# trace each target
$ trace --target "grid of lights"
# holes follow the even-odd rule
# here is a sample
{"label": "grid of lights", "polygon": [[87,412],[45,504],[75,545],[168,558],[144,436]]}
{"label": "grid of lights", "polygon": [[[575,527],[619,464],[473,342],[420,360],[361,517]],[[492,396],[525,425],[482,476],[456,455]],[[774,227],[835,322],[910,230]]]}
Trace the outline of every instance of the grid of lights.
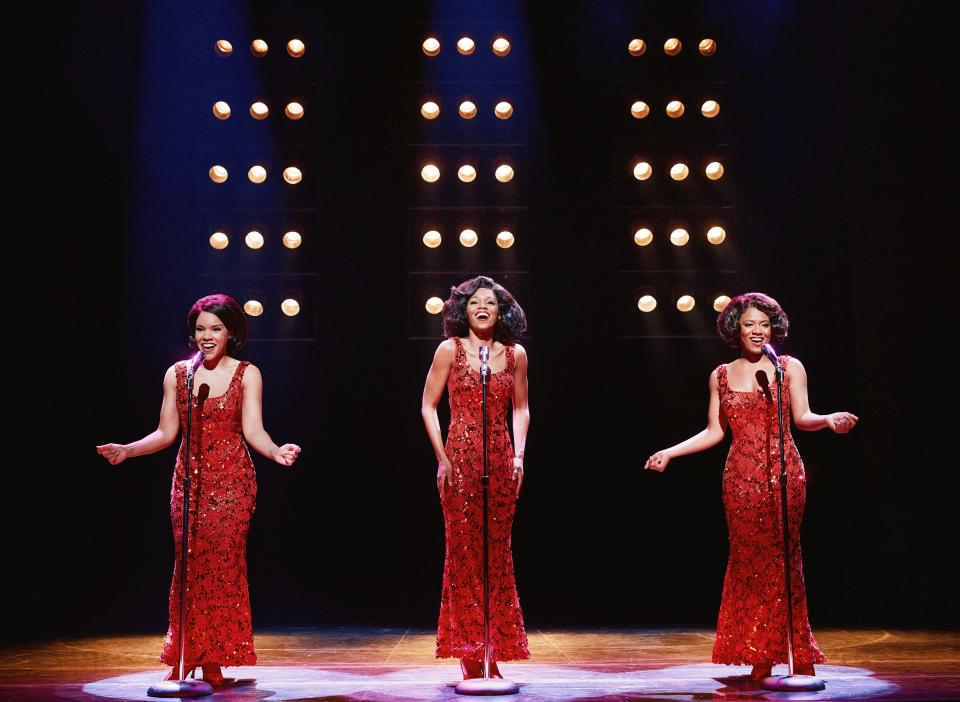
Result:
{"label": "grid of lights", "polygon": [[[245,111],[254,121],[263,122],[274,117],[274,106],[278,114],[282,107],[282,117],[295,122],[303,119],[306,113],[303,102],[299,99],[293,99],[273,105],[257,96],[251,96],[249,104],[235,108],[224,99],[215,99],[212,103],[211,112],[216,120],[224,122]],[[216,251],[224,251],[230,246],[232,238],[242,239],[243,246],[252,251],[263,249],[276,234],[269,236],[262,229],[251,229],[234,234],[221,230],[212,232],[208,239],[209,246]],[[295,317],[300,314],[302,308],[298,293],[287,291],[275,309],[284,316]],[[279,174],[285,184],[295,187],[304,181],[305,174],[301,164],[283,166]],[[307,54],[307,44],[299,37],[289,37],[284,46],[286,56],[292,59],[301,59]],[[263,164],[255,163],[247,166],[246,174],[248,182],[257,185],[265,183],[271,175]],[[279,235],[282,246],[291,252],[301,247],[304,240],[300,231],[288,230]],[[255,296],[245,300],[243,307],[246,314],[252,317],[262,316],[268,308],[261,297]],[[248,45],[250,53],[258,59],[264,59],[271,55],[271,46],[262,38],[258,37],[251,40]],[[208,176],[214,184],[222,184],[228,181],[230,174],[226,165],[217,163],[209,167]],[[214,42],[214,53],[221,58],[229,58],[235,54],[234,43],[224,37]],[[284,55],[282,50],[276,54]]]}

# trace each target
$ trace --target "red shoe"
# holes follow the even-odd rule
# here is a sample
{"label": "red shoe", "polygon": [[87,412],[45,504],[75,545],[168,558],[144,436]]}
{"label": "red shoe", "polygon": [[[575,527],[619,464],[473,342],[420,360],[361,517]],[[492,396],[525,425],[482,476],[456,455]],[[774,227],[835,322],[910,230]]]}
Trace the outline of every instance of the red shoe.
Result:
{"label": "red shoe", "polygon": [[205,664],[201,666],[203,671],[202,680],[206,682],[215,688],[224,686],[235,682],[235,678],[225,678],[222,674],[220,664]]}
{"label": "red shoe", "polygon": [[461,668],[464,680],[483,678],[483,670],[481,661],[461,658],[460,661]]}
{"label": "red shoe", "polygon": [[753,665],[750,675],[751,680],[759,681],[771,676],[773,665],[771,661]]}

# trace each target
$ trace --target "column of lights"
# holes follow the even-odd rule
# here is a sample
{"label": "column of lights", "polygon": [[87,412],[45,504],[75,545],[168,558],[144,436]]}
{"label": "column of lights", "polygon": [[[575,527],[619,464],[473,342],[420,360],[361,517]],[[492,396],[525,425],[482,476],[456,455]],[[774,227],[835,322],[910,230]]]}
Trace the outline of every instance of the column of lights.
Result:
{"label": "column of lights", "polygon": [[[635,179],[642,182],[650,179],[653,175],[653,167],[649,162],[640,160],[634,163],[632,172]],[[717,99],[707,98],[700,104],[700,114],[707,119],[717,118],[721,110]],[[663,109],[669,119],[680,119],[687,112],[684,103],[680,100],[675,99],[668,102]],[[643,100],[635,100],[630,106],[630,113],[633,118],[640,120],[648,118],[652,112],[649,104]],[[669,167],[669,177],[675,181],[683,181],[691,174],[688,164],[677,162]],[[712,245],[722,244],[727,236],[723,226],[714,225],[707,230],[705,239]],[[684,227],[677,227],[670,232],[669,239],[674,246],[684,247],[690,240],[689,232]],[[654,238],[653,233],[648,227],[641,227],[634,232],[634,243],[641,248],[650,245]],[[682,41],[675,36],[664,40],[663,51],[667,56],[674,57],[679,55],[683,48]],[[704,175],[710,180],[719,180],[724,175],[724,166],[718,161],[711,161],[704,167]],[[640,38],[633,38],[628,43],[627,49],[630,56],[639,57],[645,54],[648,47],[646,41]],[[705,57],[712,57],[717,51],[717,42],[712,38],[704,38],[698,44],[698,52]],[[657,300],[652,294],[646,293],[639,298],[637,305],[640,311],[647,313],[657,309]],[[682,312],[692,311],[697,303],[691,295],[681,295],[676,302],[676,308]],[[731,300],[726,294],[720,294],[714,298],[713,308],[719,313]]]}
{"label": "column of lights", "polygon": [[[265,121],[270,115],[269,105],[259,100],[250,103],[249,116],[258,121]],[[293,37],[286,44],[287,54],[294,59],[302,58],[306,52],[306,45],[301,39]],[[284,108],[284,115],[293,122],[302,119],[305,113],[303,105],[295,100],[287,103]],[[213,104],[212,111],[215,118],[223,122],[232,116],[231,106],[225,100],[218,100]],[[267,180],[267,171],[262,165],[254,164],[246,172],[250,183],[261,184]],[[303,173],[297,166],[287,166],[282,173],[283,181],[291,185],[302,183]],[[244,237],[245,244],[251,249],[256,250],[264,247],[265,239],[261,232],[252,229]],[[224,231],[216,231],[209,238],[209,245],[216,250],[225,250],[231,241]],[[269,46],[265,40],[258,38],[251,41],[249,47],[253,57],[264,58],[269,52]],[[229,174],[224,166],[217,164],[209,169],[208,175],[215,184],[222,184],[228,180]],[[302,235],[296,231],[287,231],[282,238],[283,247],[293,250],[302,244]],[[214,49],[217,55],[224,58],[232,56],[234,47],[228,39],[220,39],[215,42]],[[296,316],[300,310],[300,304],[295,298],[285,298],[281,304],[281,311],[288,316]],[[250,299],[242,306],[249,316],[261,316],[265,310],[260,300]]]}
{"label": "column of lights", "polygon": [[[425,120],[432,121],[441,117],[441,106],[437,100],[432,99],[421,103],[420,114]],[[473,120],[478,116],[479,110],[474,100],[462,99],[457,108],[457,115],[464,120]],[[421,43],[421,50],[428,58],[437,57],[441,52],[443,46],[437,37],[429,36]],[[474,164],[467,163],[457,166],[457,178],[464,183],[472,183],[477,179],[478,171]],[[477,44],[471,36],[463,35],[456,42],[457,53],[463,56],[471,56],[476,52]],[[437,163],[426,163],[421,169],[421,179],[428,184],[440,181],[441,171]],[[494,176],[499,183],[508,183],[515,177],[514,167],[508,163],[500,163],[495,167]],[[493,107],[494,116],[501,120],[508,120],[515,114],[512,104],[506,100],[500,100]],[[490,47],[493,54],[501,58],[507,56],[512,48],[509,40],[501,36],[494,39]],[[463,247],[471,248],[479,242],[479,236],[475,230],[467,228],[459,232],[458,241]],[[439,248],[444,238],[437,229],[424,232],[422,239],[424,246],[431,248]],[[515,235],[506,229],[498,233],[495,239],[497,246],[504,249],[512,247],[515,242]],[[425,304],[426,311],[431,314],[440,314],[444,302],[438,297],[430,297]]]}

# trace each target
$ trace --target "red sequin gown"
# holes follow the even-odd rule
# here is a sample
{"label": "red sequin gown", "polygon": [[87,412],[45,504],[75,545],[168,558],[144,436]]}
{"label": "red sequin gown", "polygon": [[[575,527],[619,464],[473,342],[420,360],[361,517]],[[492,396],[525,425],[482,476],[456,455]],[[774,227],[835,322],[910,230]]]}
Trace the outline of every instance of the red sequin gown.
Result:
{"label": "red sequin gown", "polygon": [[[722,480],[722,493],[729,533],[729,554],[712,662],[730,664],[786,663],[787,658],[785,596],[780,476],[780,456],[775,381],[768,392],[762,389],[746,392],[730,390],[726,365],[717,368],[721,411],[731,429],[733,437]],[[822,663],[825,659],[814,638],[809,624],[799,536],[806,498],[806,481],[803,463],[790,433],[790,403],[788,377],[784,374],[783,399],[790,538],[794,660],[797,664]],[[788,356],[780,356],[782,368],[787,369]]]}
{"label": "red sequin gown", "polygon": [[[256,483],[254,467],[242,434],[242,379],[248,362],[239,362],[225,394],[206,399],[201,417],[195,405],[193,412],[192,463],[188,561],[187,576],[186,620],[187,640],[185,662],[186,670],[205,663],[225,666],[251,665],[256,662],[247,582],[246,549],[248,527],[255,507]],[[161,657],[163,664],[177,665],[179,658],[180,575],[184,461],[185,447],[182,441],[175,466],[171,494],[171,516],[175,546],[175,564],[169,599],[169,627]],[[186,429],[187,395],[186,387],[187,361],[176,365],[177,403],[182,432]]]}
{"label": "red sequin gown", "polygon": [[[436,653],[437,658],[455,657],[481,660],[484,652],[483,622],[482,515],[482,409],[480,373],[470,365],[462,341],[455,337],[456,353],[447,385],[451,417],[445,449],[453,468],[452,487],[446,487],[442,502],[445,525],[446,551]],[[514,348],[506,346],[506,368],[489,376],[487,402],[489,486],[489,558],[491,659],[500,661],[530,658],[528,644],[515,583],[511,544],[511,532],[516,500],[516,482],[512,480],[513,448],[507,425],[514,389]]]}

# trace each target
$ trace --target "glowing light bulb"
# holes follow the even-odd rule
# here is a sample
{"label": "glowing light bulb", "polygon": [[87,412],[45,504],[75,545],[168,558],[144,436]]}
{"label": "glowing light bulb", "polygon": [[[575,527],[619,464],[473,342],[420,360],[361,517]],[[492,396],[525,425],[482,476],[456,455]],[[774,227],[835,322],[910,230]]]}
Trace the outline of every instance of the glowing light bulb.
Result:
{"label": "glowing light bulb", "polygon": [[248,171],[248,178],[252,183],[259,184],[263,183],[266,179],[267,175],[266,169],[259,165],[253,165]]}
{"label": "glowing light bulb", "polygon": [[421,176],[424,181],[430,183],[436,182],[440,176],[440,170],[435,164],[426,164],[421,171]]}
{"label": "glowing light bulb", "polygon": [[285,108],[285,115],[292,120],[300,120],[304,115],[304,107],[298,102],[293,101],[287,104]]}
{"label": "glowing light bulb", "polygon": [[284,314],[291,317],[297,315],[300,311],[300,305],[298,301],[292,298],[286,298],[281,304],[281,309]]}
{"label": "glowing light bulb", "polygon": [[268,52],[269,48],[266,42],[261,39],[256,39],[250,44],[251,53],[258,58],[264,57]]}
{"label": "glowing light bulb", "polygon": [[641,161],[634,166],[633,173],[634,177],[638,180],[644,181],[650,178],[653,171],[652,166],[647,162]]}
{"label": "glowing light bulb", "polygon": [[439,247],[442,241],[441,234],[435,230],[430,230],[425,233],[422,238],[423,244],[429,248],[435,248]]}
{"label": "glowing light bulb", "polygon": [[425,308],[427,312],[433,315],[439,314],[443,308],[443,301],[438,297],[435,296],[428,298],[425,304]]}
{"label": "glowing light bulb", "polygon": [[509,54],[511,49],[511,43],[505,38],[499,37],[492,43],[492,50],[495,55],[499,57],[503,57]]}
{"label": "glowing light bulb", "polygon": [[214,103],[212,110],[215,117],[220,120],[227,120],[231,115],[231,109],[228,103],[224,101],[218,101]]}
{"label": "glowing light bulb", "polygon": [[299,232],[293,231],[287,231],[282,238],[282,242],[285,247],[289,249],[297,249],[302,243],[302,238]]}
{"label": "glowing light bulb", "polygon": [[290,56],[294,58],[299,58],[303,56],[305,52],[305,46],[304,42],[297,38],[293,38],[287,42],[287,51]]}
{"label": "glowing light bulb", "polygon": [[635,38],[628,43],[628,52],[633,56],[638,57],[643,55],[646,50],[646,43],[643,39]]}
{"label": "glowing light bulb", "polygon": [[515,236],[509,231],[502,231],[497,234],[496,242],[499,247],[505,249],[512,247],[515,242]]}
{"label": "glowing light bulb", "polygon": [[668,116],[675,119],[681,117],[685,111],[685,107],[681,101],[677,100],[674,100],[669,102],[665,109]]}
{"label": "glowing light bulb", "polygon": [[474,53],[475,49],[475,43],[473,39],[467,36],[464,36],[457,41],[457,51],[462,55],[470,55]]}
{"label": "glowing light bulb", "polygon": [[215,183],[224,183],[228,178],[228,172],[226,168],[220,165],[214,165],[209,169],[208,173],[211,180]]}
{"label": "glowing light bulb", "polygon": [[215,232],[210,236],[209,241],[211,247],[217,250],[224,250],[229,244],[229,237],[223,232]]}
{"label": "glowing light bulb", "polygon": [[664,46],[664,52],[669,56],[676,56],[682,51],[682,43],[678,38],[672,37],[665,41]]}
{"label": "glowing light bulb", "polygon": [[466,229],[460,233],[459,240],[462,245],[469,248],[475,246],[478,241],[478,235],[474,230]]}
{"label": "glowing light bulb", "polygon": [[215,46],[215,51],[218,55],[222,57],[226,57],[232,54],[233,50],[232,43],[225,39],[221,39],[216,41]]}
{"label": "glowing light bulb", "polygon": [[458,179],[466,183],[473,182],[476,178],[477,174],[476,169],[471,165],[467,164],[462,166],[458,169]]}
{"label": "glowing light bulb", "polygon": [[711,38],[705,38],[699,42],[698,49],[701,54],[708,57],[713,55],[716,52],[717,44],[715,40]]}
{"label": "glowing light bulb", "polygon": [[428,101],[423,104],[420,111],[422,116],[426,119],[431,120],[436,119],[440,113],[440,109],[437,103],[432,101]]}
{"label": "glowing light bulb", "polygon": [[255,299],[250,299],[245,302],[243,306],[244,311],[250,316],[255,317],[262,315],[264,311],[264,307],[262,303]]}
{"label": "glowing light bulb", "polygon": [[514,170],[509,164],[500,164],[495,171],[495,177],[499,182],[504,183],[510,182],[514,176]]}
{"label": "glowing light bulb", "polygon": [[249,231],[245,237],[245,242],[248,247],[255,250],[262,248],[265,241],[263,235],[257,231]]}
{"label": "glowing light bulb", "polygon": [[459,107],[459,113],[462,118],[467,119],[473,119],[477,114],[477,107],[472,101],[463,101]]}
{"label": "glowing light bulb", "polygon": [[695,301],[693,297],[689,295],[682,295],[677,301],[676,306],[679,311],[684,312],[690,312],[695,306]]}
{"label": "glowing light bulb", "polygon": [[636,245],[643,247],[649,245],[653,240],[653,232],[648,228],[639,228],[634,235],[634,241]]}
{"label": "glowing light bulb", "polygon": [[509,102],[501,101],[495,107],[495,113],[498,118],[502,120],[505,120],[511,117],[513,113],[513,107]]}
{"label": "glowing light bulb", "polygon": [[670,240],[673,245],[680,247],[685,245],[690,241],[689,233],[684,228],[675,228],[670,235]]}
{"label": "glowing light bulb", "polygon": [[730,303],[731,299],[728,295],[720,295],[716,297],[713,303],[713,307],[716,312],[722,312],[729,303]]}
{"label": "glowing light bulb", "polygon": [[709,243],[715,245],[721,244],[726,239],[726,233],[723,227],[717,226],[713,226],[708,231],[706,236]]}
{"label": "glowing light bulb", "polygon": [[650,111],[649,105],[643,101],[635,101],[631,106],[630,111],[632,116],[637,119],[644,119],[649,115]]}
{"label": "glowing light bulb", "polygon": [[708,164],[705,170],[705,173],[708,179],[713,180],[718,180],[724,175],[724,166],[719,162],[715,161]]}
{"label": "glowing light bulb", "polygon": [[266,119],[269,114],[269,108],[265,103],[258,101],[251,104],[249,112],[252,117],[257,120],[261,120]]}
{"label": "glowing light bulb", "polygon": [[422,42],[422,50],[424,54],[430,57],[434,57],[440,53],[441,46],[439,41],[434,37],[429,37]]}
{"label": "glowing light bulb", "polygon": [[638,303],[638,308],[643,312],[648,313],[653,311],[657,305],[656,299],[652,295],[646,294],[639,298]]}
{"label": "glowing light bulb", "polygon": [[705,100],[701,107],[701,112],[704,117],[709,118],[713,118],[717,116],[721,110],[718,102],[714,100]]}
{"label": "glowing light bulb", "polygon": [[302,173],[300,169],[293,166],[291,166],[284,169],[283,176],[285,182],[292,185],[299,184],[302,180]]}
{"label": "glowing light bulb", "polygon": [[670,170],[670,175],[673,180],[680,181],[686,179],[689,174],[689,169],[687,165],[682,163],[675,163]]}

